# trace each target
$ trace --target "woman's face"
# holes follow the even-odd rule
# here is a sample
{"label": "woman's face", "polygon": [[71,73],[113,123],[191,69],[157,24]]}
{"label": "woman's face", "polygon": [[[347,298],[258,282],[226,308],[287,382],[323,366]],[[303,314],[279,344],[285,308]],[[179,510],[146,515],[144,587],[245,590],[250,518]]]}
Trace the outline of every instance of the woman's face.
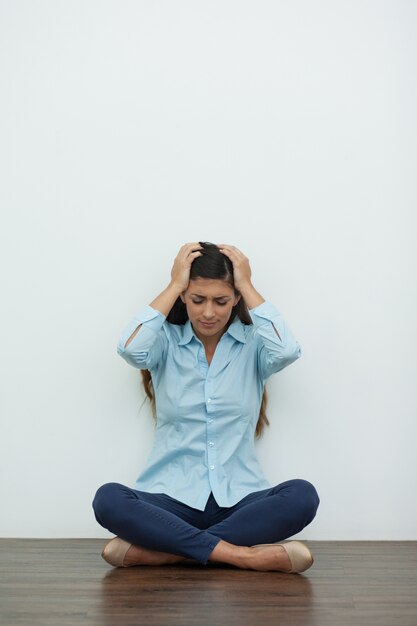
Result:
{"label": "woman's face", "polygon": [[190,280],[188,287],[181,295],[181,300],[185,303],[188,316],[196,334],[201,340],[206,339],[219,340],[221,336],[225,331],[226,325],[230,318],[233,306],[235,306],[240,299],[241,295],[236,296],[232,286],[228,282],[218,279],[197,278]]}

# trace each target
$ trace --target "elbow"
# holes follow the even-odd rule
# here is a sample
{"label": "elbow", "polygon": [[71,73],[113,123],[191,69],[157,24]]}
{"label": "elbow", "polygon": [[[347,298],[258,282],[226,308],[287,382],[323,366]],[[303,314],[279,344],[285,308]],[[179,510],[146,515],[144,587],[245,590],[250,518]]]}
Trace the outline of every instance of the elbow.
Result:
{"label": "elbow", "polygon": [[269,356],[263,366],[263,377],[265,381],[269,376],[282,370],[289,366],[301,356],[301,349],[299,343],[295,341],[290,344],[292,345],[287,344],[285,348],[274,354]]}
{"label": "elbow", "polygon": [[298,342],[294,341],[288,348],[285,355],[284,354],[284,358],[288,364],[292,363],[301,357],[302,353],[301,348]]}
{"label": "elbow", "polygon": [[119,340],[116,347],[118,355],[124,357],[125,354],[128,353],[128,347],[122,339],[119,339]]}
{"label": "elbow", "polygon": [[271,363],[271,367],[275,367],[274,371],[279,371],[287,367],[294,362],[299,359],[302,353],[300,345],[296,341],[286,346],[286,349],[281,352],[280,353],[274,364]]}
{"label": "elbow", "polygon": [[138,369],[149,369],[149,351],[141,350],[137,350],[129,349],[129,346],[125,347],[124,344],[119,341],[117,345],[117,351],[118,355],[122,357],[128,364]]}
{"label": "elbow", "polygon": [[117,350],[117,354],[121,356],[123,353],[125,349],[125,348],[122,342],[119,339],[119,343],[118,341],[116,349]]}
{"label": "elbow", "polygon": [[297,341],[296,340],[293,353],[294,357],[294,360],[296,360],[302,356],[302,352],[301,347]]}

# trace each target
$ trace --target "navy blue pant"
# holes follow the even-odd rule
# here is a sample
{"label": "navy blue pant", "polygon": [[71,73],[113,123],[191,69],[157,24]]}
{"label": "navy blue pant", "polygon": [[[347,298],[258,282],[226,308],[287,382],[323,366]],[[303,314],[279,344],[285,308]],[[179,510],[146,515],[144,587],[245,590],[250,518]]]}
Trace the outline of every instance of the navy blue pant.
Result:
{"label": "navy blue pant", "polygon": [[96,519],[101,526],[130,543],[147,548],[179,555],[197,560],[203,564],[207,563],[210,554],[220,540],[241,546],[250,546],[262,543],[274,543],[285,539],[299,532],[314,519],[319,503],[319,498],[313,484],[301,479],[294,479],[282,483],[274,487],[256,492],[252,492],[232,507],[219,507],[211,493],[204,512],[197,510],[165,494],[139,491],[118,483],[106,483],[98,489],[92,504]]}

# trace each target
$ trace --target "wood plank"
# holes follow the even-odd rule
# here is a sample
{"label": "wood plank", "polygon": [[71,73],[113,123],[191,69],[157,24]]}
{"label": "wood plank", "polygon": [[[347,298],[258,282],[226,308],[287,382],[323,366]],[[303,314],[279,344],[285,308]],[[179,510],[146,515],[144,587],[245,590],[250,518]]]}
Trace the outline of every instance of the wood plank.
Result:
{"label": "wood plank", "polygon": [[323,626],[417,626],[417,542],[307,542],[316,558],[313,567],[301,575],[240,570],[226,565],[213,564],[206,566],[188,563],[159,567],[112,568],[101,559],[100,554],[104,541],[100,539],[0,539],[0,623],[5,626],[25,625],[36,626],[127,626],[134,625],[201,626],[232,625],[247,626],[277,624],[296,626],[318,625]]}

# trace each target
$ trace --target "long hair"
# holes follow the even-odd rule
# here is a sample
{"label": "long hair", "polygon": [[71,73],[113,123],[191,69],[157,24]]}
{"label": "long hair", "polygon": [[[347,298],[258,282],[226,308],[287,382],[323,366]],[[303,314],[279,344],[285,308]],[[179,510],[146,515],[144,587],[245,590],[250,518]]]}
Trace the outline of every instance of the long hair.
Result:
{"label": "long hair", "polygon": [[[219,279],[228,282],[233,288],[236,296],[240,294],[235,288],[233,274],[233,265],[229,258],[221,253],[217,245],[207,242],[199,242],[203,248],[202,255],[194,259],[190,271],[190,280],[197,278]],[[189,318],[187,312],[185,302],[184,304],[179,296],[165,319],[172,324],[184,325]],[[232,323],[236,316],[240,319],[243,324],[250,325],[252,322],[249,312],[242,296],[237,304],[233,307],[227,327]],[[151,403],[153,417],[156,418],[156,407],[155,398],[151,375],[150,371],[142,368],[141,372],[144,389]],[[269,421],[266,415],[267,393],[264,387],[260,410],[255,432],[256,439],[262,435],[265,425],[269,425]]]}

